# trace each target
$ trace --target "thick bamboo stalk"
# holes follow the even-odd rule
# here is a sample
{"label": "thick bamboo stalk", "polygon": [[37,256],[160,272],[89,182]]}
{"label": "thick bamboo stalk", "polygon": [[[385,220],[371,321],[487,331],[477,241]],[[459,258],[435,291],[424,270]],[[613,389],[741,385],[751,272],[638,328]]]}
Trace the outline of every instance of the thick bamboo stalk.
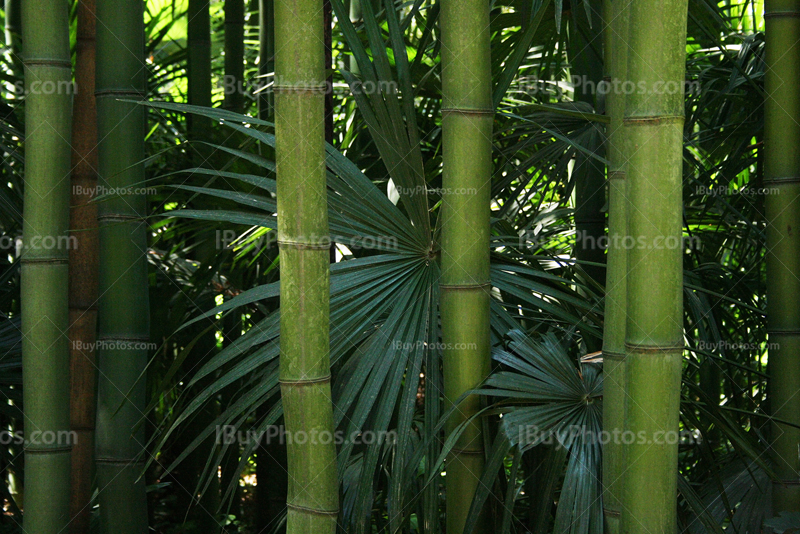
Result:
{"label": "thick bamboo stalk", "polygon": [[[624,428],[625,414],[625,349],[627,280],[627,254],[621,240],[627,235],[626,165],[626,145],[623,126],[625,96],[620,92],[609,91],[606,97],[606,111],[611,120],[607,130],[607,156],[610,162],[608,169],[608,243],[603,342],[603,426],[608,435],[619,435]],[[626,80],[627,63],[628,2],[616,0],[604,0],[605,20],[610,22],[604,31],[604,59],[607,75],[605,81],[614,88],[614,80]],[[623,477],[625,472],[622,454],[622,443],[617,440],[610,440],[603,445],[603,474],[605,531],[609,534],[619,534]]]}
{"label": "thick bamboo stalk", "polygon": [[96,368],[95,347],[97,322],[98,264],[97,204],[91,201],[97,188],[97,127],[95,97],[95,35],[96,31],[95,0],[79,0],[78,5],[78,18],[75,80],[78,91],[74,98],[72,141],[72,189],[70,219],[71,235],[76,246],[70,249],[69,262],[69,335],[70,339],[71,427],[77,437],[72,452],[71,532],[76,534],[89,532],[90,508],[94,470],[94,441],[96,398]]}
{"label": "thick bamboo stalk", "polygon": [[21,271],[23,388],[25,416],[25,500],[24,531],[31,534],[46,534],[65,531],[69,522],[71,437],[69,433],[69,359],[68,320],[69,192],[71,117],[71,69],[67,4],[54,0],[23,3],[21,17],[25,36],[24,55],[25,82],[27,93],[25,112],[26,135],[25,139],[26,153],[22,265]]}
{"label": "thick bamboo stalk", "polygon": [[[679,427],[680,387],[683,343],[682,202],[682,152],[684,113],[685,43],[688,0],[667,0],[657,3],[647,0],[633,0],[630,5],[627,68],[627,78],[643,89],[626,95],[623,133],[630,148],[627,154],[628,237],[636,243],[644,242],[647,246],[627,246],[627,314],[625,344],[625,364],[627,381],[626,430],[646,437],[629,445],[623,440],[625,476],[622,492],[621,531],[627,533],[674,533],[676,528],[678,440],[663,439],[666,432],[677,432]],[[663,91],[664,87],[675,87],[674,91]]]}
{"label": "thick bamboo stalk", "polygon": [[97,0],[97,46],[96,95],[99,147],[99,180],[103,193],[113,195],[98,205],[100,248],[98,362],[99,367],[96,439],[96,463],[99,494],[101,534],[142,534],[148,530],[147,502],[142,475],[144,438],[142,420],[146,402],[145,381],[139,379],[147,363],[149,334],[149,297],[146,254],[147,248],[146,197],[137,191],[144,179],[144,108],[129,101],[142,98],[145,87],[143,4],[136,0]]}
{"label": "thick bamboo stalk", "polygon": [[275,59],[275,117],[278,202],[278,229],[281,271],[281,332],[280,379],[286,429],[292,439],[287,448],[289,480],[287,503],[287,534],[335,533],[338,513],[338,486],[335,445],[331,439],[313,439],[320,435],[332,437],[333,423],[330,381],[329,338],[329,252],[324,149],[324,100],[326,85],[324,62],[323,13],[321,0],[296,0],[275,3]]}
{"label": "thick bamboo stalk", "polygon": [[[493,109],[491,97],[491,73],[489,23],[489,3],[485,0],[443,0],[441,8],[442,56],[443,189],[441,259],[441,287],[440,308],[442,327],[445,400],[450,404],[465,392],[479,385],[490,372],[489,288],[490,185],[492,168],[492,149]],[[481,420],[471,422],[446,460],[447,534],[461,534],[484,466],[484,440]],[[480,407],[480,397],[472,396],[464,400],[448,423],[447,432],[476,414]],[[481,532],[487,525],[483,518],[474,532]]]}
{"label": "thick bamboo stalk", "polygon": [[225,81],[224,85],[225,91],[225,108],[240,113],[244,111],[244,21],[244,0],[225,0]]}
{"label": "thick bamboo stalk", "polygon": [[[800,35],[800,0],[766,0],[765,5],[766,34],[765,103],[765,182],[774,193],[766,196],[767,237],[767,290],[769,343],[769,398],[773,417],[800,425],[800,307],[797,302],[800,298],[800,234],[797,230],[800,226],[800,125],[796,122],[800,112],[800,92],[796,87],[800,74],[800,49],[796,46]],[[772,455],[774,469],[779,478],[773,489],[773,513],[800,511],[800,429],[775,423],[772,428]]]}

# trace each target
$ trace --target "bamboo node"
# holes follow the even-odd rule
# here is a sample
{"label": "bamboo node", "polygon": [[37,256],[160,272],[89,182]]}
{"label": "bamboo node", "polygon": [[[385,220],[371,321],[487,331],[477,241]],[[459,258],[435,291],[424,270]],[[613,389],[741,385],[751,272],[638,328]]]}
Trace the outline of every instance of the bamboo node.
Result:
{"label": "bamboo node", "polygon": [[39,66],[61,68],[66,68],[71,69],[72,65],[70,61],[61,60],[57,59],[43,58],[31,58],[29,59],[24,59],[23,64],[27,67]]}
{"label": "bamboo node", "polygon": [[54,264],[52,265],[69,264],[68,258],[46,257],[39,257],[39,258],[23,256],[20,260],[21,265],[32,264]]}
{"label": "bamboo node", "polygon": [[491,282],[483,282],[485,283],[467,284],[440,284],[440,289],[445,290],[481,290],[490,289],[492,286]]}
{"label": "bamboo node", "polygon": [[338,517],[339,512],[338,508],[335,510],[328,510],[318,509],[297,505],[287,502],[286,504],[287,508],[303,513],[308,513],[316,515],[326,516],[333,517]]}
{"label": "bamboo node", "polygon": [[95,91],[94,94],[95,97],[112,96],[128,96],[135,97],[146,98],[146,92],[132,88],[127,88],[125,89],[104,89]]}
{"label": "bamboo node", "polygon": [[484,108],[457,108],[441,108],[442,115],[452,113],[466,115],[473,115],[494,116],[495,112],[494,109]]}
{"label": "bamboo node", "polygon": [[788,176],[784,177],[774,177],[764,180],[763,183],[765,185],[774,185],[776,186],[793,184],[800,183],[800,176]]}
{"label": "bamboo node", "polygon": [[297,241],[283,240],[279,239],[278,241],[279,248],[284,247],[301,249],[324,250],[330,250],[331,246],[330,240],[326,243],[322,240],[324,242],[319,242],[315,243],[311,242],[303,242]]}
{"label": "bamboo node", "polygon": [[484,449],[461,449],[453,448],[450,452],[458,455],[462,454],[467,455],[484,455]]}
{"label": "bamboo node", "polygon": [[280,85],[273,85],[272,89],[274,93],[316,93],[325,94],[329,91],[329,87],[327,83],[318,84],[306,83],[302,84]]}
{"label": "bamboo node", "polygon": [[625,343],[625,347],[626,351],[638,352],[641,353],[661,353],[683,351],[685,347],[681,345],[648,346],[630,343]]}
{"label": "bamboo node", "polygon": [[662,116],[654,116],[632,117],[624,117],[623,122],[624,125],[646,125],[651,124],[655,125],[662,124],[683,124],[685,121],[685,115],[664,115]]}
{"label": "bamboo node", "polygon": [[327,383],[331,381],[331,375],[329,374],[322,377],[306,379],[298,380],[291,380],[279,379],[280,386],[281,385],[304,386],[308,385],[312,385],[322,383]]}
{"label": "bamboo node", "polygon": [[607,360],[624,361],[626,356],[625,353],[613,351],[603,350],[602,353],[602,357]]}
{"label": "bamboo node", "polygon": [[54,454],[71,453],[72,449],[71,445],[48,447],[39,446],[25,446],[23,447],[25,454]]}
{"label": "bamboo node", "polygon": [[765,13],[764,16],[765,19],[778,18],[793,18],[800,17],[800,11],[794,11],[788,10],[790,11],[776,11]]}

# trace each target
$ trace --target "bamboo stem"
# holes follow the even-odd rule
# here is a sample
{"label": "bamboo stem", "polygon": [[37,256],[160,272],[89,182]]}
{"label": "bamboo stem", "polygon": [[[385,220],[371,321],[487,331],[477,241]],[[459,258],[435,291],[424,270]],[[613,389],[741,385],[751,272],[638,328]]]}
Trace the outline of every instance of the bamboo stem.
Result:
{"label": "bamboo stem", "polygon": [[[767,282],[769,349],[769,400],[773,417],[800,425],[800,398],[797,394],[800,383],[800,308],[797,303],[800,298],[800,280],[796,277],[800,271],[800,205],[797,200],[800,195],[800,126],[796,123],[800,112],[800,93],[795,85],[800,73],[800,49],[796,46],[800,35],[800,0],[766,0],[765,5],[766,36],[765,99],[765,184],[777,192],[765,197],[767,224]],[[773,423],[771,448],[774,469],[779,478],[773,488],[772,513],[800,511],[800,458],[797,453],[800,442],[800,429]]]}
{"label": "bamboo stem", "polygon": [[[442,325],[444,383],[446,403],[451,403],[466,391],[475,388],[488,376],[490,369],[489,286],[490,185],[492,168],[492,148],[493,110],[491,96],[491,71],[489,25],[489,3],[485,0],[443,0],[441,10],[443,119],[443,188],[441,258],[441,286],[440,309]],[[484,466],[484,440],[481,420],[471,422],[446,460],[447,534],[461,534]],[[464,400],[448,423],[447,432],[476,414],[480,408],[480,397],[472,396]],[[474,531],[481,532],[489,526],[485,514]]]}
{"label": "bamboo stem", "polygon": [[[608,250],[605,300],[605,319],[603,337],[603,418],[604,430],[611,435],[619,435],[625,424],[625,349],[627,280],[627,253],[620,239],[627,235],[626,162],[627,157],[623,123],[625,98],[623,94],[611,91],[606,96],[606,109],[611,121],[607,129],[607,155],[610,162],[608,169],[608,233],[610,237]],[[608,74],[606,82],[626,79],[627,63],[628,3],[614,0],[604,0],[605,19],[610,22],[604,33],[604,60]],[[603,466],[605,531],[609,534],[616,534],[620,532],[621,497],[625,471],[624,467],[622,443],[611,440],[603,445]]]}
{"label": "bamboo stem", "polygon": [[[627,153],[628,237],[638,243],[642,241],[653,246],[627,248],[627,315],[625,341],[625,369],[627,381],[626,431],[647,437],[627,445],[623,440],[625,479],[622,490],[621,531],[627,533],[674,533],[676,529],[678,442],[659,438],[667,432],[677,432],[679,427],[680,389],[683,344],[682,199],[682,159],[684,112],[685,43],[688,6],[686,0],[667,0],[657,3],[647,0],[633,0],[630,5],[627,68],[627,79],[646,89],[626,95],[623,134],[630,149]],[[672,92],[659,91],[666,86],[681,88]]]}
{"label": "bamboo stem", "polygon": [[295,0],[275,3],[275,117],[278,202],[278,233],[281,265],[280,368],[281,391],[287,432],[292,436],[305,435],[308,439],[292,439],[287,445],[289,481],[287,503],[287,534],[336,532],[338,510],[338,486],[335,445],[332,440],[311,438],[322,435],[332,436],[334,431],[330,382],[329,337],[329,302],[330,296],[328,227],[324,154],[324,101],[326,86],[324,62],[323,5],[321,0]]}
{"label": "bamboo stem", "polygon": [[149,333],[149,291],[147,275],[147,251],[146,196],[136,191],[144,181],[144,144],[145,126],[144,107],[129,101],[142,98],[145,86],[143,4],[136,0],[97,0],[97,46],[96,95],[99,147],[99,181],[104,191],[113,195],[98,205],[99,239],[100,248],[98,358],[99,366],[96,441],[96,463],[100,510],[100,532],[106,534],[142,534],[148,530],[147,504],[144,481],[141,477],[143,464],[144,426],[140,425],[146,403],[145,381],[139,377],[147,365]]}
{"label": "bamboo stem", "polygon": [[240,113],[244,111],[245,104],[243,83],[244,79],[244,0],[225,0],[225,84],[225,99],[224,104],[226,109]]}
{"label": "bamboo stem", "polygon": [[[68,284],[68,247],[70,150],[71,124],[71,70],[67,5],[54,0],[23,3],[21,17],[26,40],[24,45],[26,150],[22,265],[21,271],[23,388],[25,419],[25,498],[24,531],[31,534],[46,534],[65,531],[69,522],[70,462],[72,441],[70,433],[69,395]],[[51,84],[55,91],[36,90]],[[56,439],[45,438],[52,434]]]}
{"label": "bamboo stem", "polygon": [[97,118],[95,100],[95,43],[96,25],[94,0],[79,0],[78,5],[78,18],[75,80],[78,91],[74,99],[72,142],[72,190],[70,218],[71,235],[76,246],[70,249],[69,262],[70,381],[71,385],[70,404],[72,430],[77,434],[72,453],[71,532],[77,534],[89,532],[91,494],[94,471],[94,445],[96,398],[96,359],[95,350],[97,319],[98,277],[98,255],[97,204],[91,201],[97,188]]}

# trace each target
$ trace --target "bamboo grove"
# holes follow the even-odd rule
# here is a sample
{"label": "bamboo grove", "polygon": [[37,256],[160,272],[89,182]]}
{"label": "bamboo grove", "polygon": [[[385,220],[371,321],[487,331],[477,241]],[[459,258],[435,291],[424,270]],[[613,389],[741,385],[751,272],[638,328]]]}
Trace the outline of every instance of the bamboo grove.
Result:
{"label": "bamboo grove", "polygon": [[0,113],[0,246],[4,251],[0,273],[0,407],[0,532],[39,534],[249,533],[470,534],[523,532],[584,534],[793,532],[800,528],[800,237],[800,3],[796,0],[413,0],[5,0]]}

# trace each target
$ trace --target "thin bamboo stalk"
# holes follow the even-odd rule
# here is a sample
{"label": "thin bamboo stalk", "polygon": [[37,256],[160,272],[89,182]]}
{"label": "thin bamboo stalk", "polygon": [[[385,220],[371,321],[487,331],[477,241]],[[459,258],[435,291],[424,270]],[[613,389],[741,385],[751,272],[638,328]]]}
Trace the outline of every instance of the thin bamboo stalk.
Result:
{"label": "thin bamboo stalk", "polygon": [[[488,375],[490,368],[489,285],[490,186],[492,166],[492,143],[493,117],[489,25],[489,3],[485,0],[442,0],[440,20],[442,36],[443,189],[441,256],[441,286],[440,309],[442,327],[444,384],[446,401],[449,405],[465,392],[478,386]],[[461,534],[484,466],[484,440],[481,420],[469,424],[447,459],[446,496],[448,534]],[[476,414],[480,407],[479,396],[471,396],[464,400],[448,423],[447,433]],[[485,516],[474,531],[479,533],[487,526]]]}
{"label": "thin bamboo stalk", "polygon": [[[274,72],[274,0],[259,0],[259,72],[260,80],[264,83],[264,77]],[[270,120],[273,114],[274,100],[272,91],[261,91],[259,94],[259,117],[263,120]]]}
{"label": "thin bamboo stalk", "polygon": [[[625,339],[625,362],[627,401],[625,409],[626,431],[647,437],[629,445],[623,440],[625,479],[622,490],[621,531],[627,533],[676,532],[678,440],[662,439],[666,432],[677,432],[679,427],[680,389],[683,342],[682,201],[682,154],[684,111],[685,44],[688,0],[667,0],[657,3],[647,0],[633,0],[630,4],[627,68],[627,79],[646,89],[626,95],[623,134],[631,149],[627,152],[627,239],[652,245],[643,247],[621,245],[627,247],[627,315]],[[675,91],[658,90],[664,87],[677,87]]]}
{"label": "thin bamboo stalk", "polygon": [[[769,399],[773,417],[800,425],[800,397],[797,393],[800,382],[800,308],[797,303],[800,298],[800,281],[797,277],[800,272],[800,206],[798,199],[800,192],[800,127],[797,122],[800,111],[800,93],[795,85],[800,76],[800,49],[796,46],[800,36],[800,0],[766,0],[765,5],[766,36],[765,99],[765,164],[764,183],[777,192],[765,197],[767,225],[767,287],[769,348]],[[786,425],[773,424],[771,449],[774,469],[779,479],[773,486],[772,509],[775,514],[783,511],[800,512],[800,458],[797,453],[800,442],[800,429]]]}
{"label": "thin bamboo stalk", "polygon": [[74,98],[72,140],[72,192],[70,218],[70,227],[75,246],[70,249],[69,262],[70,381],[71,385],[70,401],[71,427],[77,437],[72,452],[71,533],[82,534],[89,531],[94,460],[94,440],[97,385],[95,347],[97,322],[98,268],[97,204],[91,201],[97,188],[97,117],[94,93],[95,87],[95,43],[96,25],[94,0],[79,0],[77,16],[78,20],[75,75],[76,85],[79,89]]}
{"label": "thin bamboo stalk", "polygon": [[100,510],[100,532],[106,534],[142,534],[148,531],[147,504],[144,481],[141,477],[143,465],[144,425],[140,425],[146,403],[145,381],[139,378],[147,364],[149,335],[149,293],[146,256],[147,250],[146,197],[137,191],[144,179],[144,143],[145,125],[144,108],[130,100],[142,99],[145,87],[143,4],[136,0],[97,0],[97,21],[96,96],[99,148],[99,182],[103,192],[112,196],[98,204],[99,242],[100,248],[98,358],[98,401],[95,451]]}
{"label": "thin bamboo stalk", "polygon": [[[24,531],[33,534],[41,534],[65,531],[69,522],[70,461],[72,440],[69,434],[69,363],[68,316],[69,180],[65,179],[70,172],[71,102],[71,66],[69,45],[68,6],[55,0],[23,3],[21,17],[26,40],[24,46],[25,83],[27,92],[25,111],[26,138],[23,239],[21,271],[23,390],[25,417],[25,500]],[[42,90],[48,86],[54,87],[54,91]]]}
{"label": "thin bamboo stalk", "polygon": [[[625,350],[627,279],[627,253],[621,241],[627,234],[626,165],[626,142],[624,136],[623,120],[625,105],[624,93],[610,91],[606,96],[606,110],[611,120],[607,130],[608,184],[609,219],[608,226],[609,244],[608,248],[603,339],[604,394],[603,403],[603,426],[608,435],[620,435],[625,423]],[[609,23],[604,34],[604,60],[608,74],[605,81],[613,87],[614,80],[626,80],[627,66],[628,2],[616,0],[604,0],[605,18]],[[618,534],[621,510],[620,500],[625,471],[623,462],[622,445],[619,441],[611,440],[603,445],[603,466],[605,531],[609,534]]]}
{"label": "thin bamboo stalk", "polygon": [[240,113],[244,111],[244,89],[243,85],[244,79],[244,27],[245,19],[244,0],[225,0],[225,84],[225,108]]}
{"label": "thin bamboo stalk", "polygon": [[[212,100],[210,20],[210,5],[208,0],[189,0],[187,12],[187,45],[188,104],[193,105],[211,107]],[[208,118],[190,113],[187,117],[188,132],[190,141],[207,139],[211,126],[211,122]],[[200,157],[204,157],[206,151],[201,144],[195,149],[200,153]]]}
{"label": "thin bamboo stalk", "polygon": [[280,369],[281,390],[286,428],[290,436],[303,436],[308,439],[291,439],[287,448],[289,480],[287,503],[287,533],[335,533],[338,513],[338,484],[335,446],[332,440],[312,438],[321,435],[331,436],[334,429],[331,398],[329,346],[329,253],[325,166],[324,161],[324,100],[326,87],[322,0],[296,0],[275,3],[275,117],[278,202],[278,232],[281,264]]}

